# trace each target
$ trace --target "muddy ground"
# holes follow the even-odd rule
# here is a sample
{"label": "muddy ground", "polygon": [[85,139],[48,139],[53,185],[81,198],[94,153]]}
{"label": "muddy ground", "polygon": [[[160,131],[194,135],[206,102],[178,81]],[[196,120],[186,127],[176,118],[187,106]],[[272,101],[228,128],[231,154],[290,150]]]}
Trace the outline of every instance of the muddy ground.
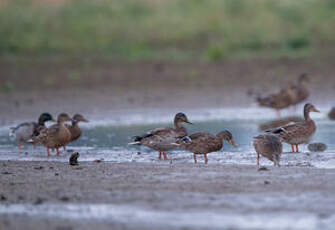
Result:
{"label": "muddy ground", "polygon": [[[335,181],[334,183],[335,170],[331,169],[326,170],[307,167],[284,167],[278,168],[268,167],[269,171],[257,171],[256,166],[204,164],[172,164],[165,162],[155,164],[137,163],[124,163],[120,164],[106,163],[81,163],[77,166],[71,166],[65,163],[47,162],[1,162],[0,178],[1,182],[0,192],[1,200],[1,205],[12,204],[32,205],[32,209],[45,206],[59,204],[63,205],[96,204],[111,205],[112,213],[126,205],[134,210],[140,208],[160,213],[184,213],[203,212],[204,221],[206,221],[206,213],[221,214],[223,219],[225,214],[241,216],[274,214],[278,215],[294,213],[305,213],[307,224],[309,214],[326,219],[331,217],[335,211],[334,200]],[[43,214],[23,213],[5,214],[0,210],[0,225],[1,229],[36,229],[90,229],[95,226],[99,229],[147,229],[151,220],[153,229],[158,224],[160,229],[181,229],[190,225],[187,220],[176,226],[172,224],[178,216],[155,223],[154,219],[144,216],[142,221],[134,220],[130,213],[126,223],[112,215],[107,218],[100,218],[79,219],[54,215],[51,219]],[[208,222],[206,229],[216,229],[216,224]],[[299,229],[301,225],[297,224],[287,229]],[[205,228],[200,224],[197,229]],[[281,229],[285,222],[276,229]]]}

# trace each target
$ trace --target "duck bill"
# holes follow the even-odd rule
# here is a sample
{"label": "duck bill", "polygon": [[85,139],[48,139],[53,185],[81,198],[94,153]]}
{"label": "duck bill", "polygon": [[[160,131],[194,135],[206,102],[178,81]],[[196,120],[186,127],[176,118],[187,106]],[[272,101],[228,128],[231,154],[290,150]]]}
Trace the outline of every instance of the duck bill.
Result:
{"label": "duck bill", "polygon": [[83,122],[87,122],[88,123],[90,121],[84,118],[82,120]]}
{"label": "duck bill", "polygon": [[171,145],[178,146],[180,146],[180,144],[176,143],[171,143]]}
{"label": "duck bill", "polygon": [[233,139],[230,139],[229,142],[233,147],[237,147],[236,144],[235,144]]}
{"label": "duck bill", "polygon": [[311,110],[314,112],[320,113],[320,111],[318,109],[314,108]]}
{"label": "duck bill", "polygon": [[192,123],[191,122],[187,120],[187,121],[184,122],[192,125],[194,124]]}

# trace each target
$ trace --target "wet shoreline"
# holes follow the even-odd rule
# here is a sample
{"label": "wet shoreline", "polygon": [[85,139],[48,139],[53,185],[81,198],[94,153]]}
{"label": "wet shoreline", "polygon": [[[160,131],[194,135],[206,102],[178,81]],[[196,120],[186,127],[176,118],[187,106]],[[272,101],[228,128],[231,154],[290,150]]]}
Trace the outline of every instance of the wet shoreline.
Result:
{"label": "wet shoreline", "polygon": [[[111,225],[115,229],[146,229],[151,224],[168,229],[181,229],[186,226],[195,229],[214,229],[226,226],[234,226],[238,229],[244,229],[248,226],[263,229],[324,229],[335,221],[333,204],[335,200],[333,193],[335,186],[335,169],[319,169],[311,167],[285,167],[276,168],[269,166],[269,171],[258,171],[256,166],[241,165],[201,164],[175,164],[168,162],[144,163],[88,163],[82,162],[77,166],[71,166],[66,163],[56,162],[25,162],[1,161],[0,218],[4,220],[0,224],[8,229],[21,228],[27,223],[27,229],[40,229],[49,224],[50,230],[61,226],[73,229],[88,229],[96,224],[101,229],[109,229]],[[264,220],[273,217],[273,224],[267,225]],[[242,217],[250,222],[236,221]],[[193,216],[197,216],[196,223]],[[298,222],[294,222],[295,217]]]}

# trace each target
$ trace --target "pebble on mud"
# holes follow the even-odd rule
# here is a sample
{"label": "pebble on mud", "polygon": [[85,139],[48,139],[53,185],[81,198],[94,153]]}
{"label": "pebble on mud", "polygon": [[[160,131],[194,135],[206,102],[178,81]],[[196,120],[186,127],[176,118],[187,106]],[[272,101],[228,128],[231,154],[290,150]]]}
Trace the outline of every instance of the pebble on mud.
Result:
{"label": "pebble on mud", "polygon": [[269,171],[269,169],[264,166],[263,166],[259,168],[258,171]]}
{"label": "pebble on mud", "polygon": [[72,154],[69,159],[69,164],[73,166],[74,165],[78,165],[78,159],[80,155],[78,152],[76,152]]}
{"label": "pebble on mud", "polygon": [[327,149],[327,145],[323,143],[312,143],[308,145],[308,150],[312,152],[322,152],[326,150]]}

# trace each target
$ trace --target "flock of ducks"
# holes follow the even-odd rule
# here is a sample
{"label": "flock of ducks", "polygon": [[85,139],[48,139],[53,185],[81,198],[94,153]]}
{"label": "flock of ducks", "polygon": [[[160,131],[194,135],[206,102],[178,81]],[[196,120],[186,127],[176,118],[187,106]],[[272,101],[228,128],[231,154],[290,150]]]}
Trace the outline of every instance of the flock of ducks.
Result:
{"label": "flock of ducks", "polygon": [[[178,147],[185,149],[193,154],[194,162],[197,163],[197,155],[203,155],[206,165],[208,162],[207,154],[218,151],[223,147],[224,141],[229,142],[232,146],[236,147],[232,134],[228,130],[224,130],[215,135],[207,132],[199,132],[188,134],[187,130],[182,123],[192,124],[184,113],[177,113],[174,118],[174,128],[166,127],[154,129],[144,134],[140,135],[134,137],[130,145],[142,145],[158,151],[158,159],[162,160],[162,155],[167,160],[166,152]],[[89,122],[82,115],[77,114],[70,118],[68,114],[64,113],[58,114],[57,123],[47,128],[45,122],[50,121],[54,121],[53,117],[48,113],[44,113],[39,116],[38,122],[31,122],[23,123],[11,129],[11,135],[16,137],[19,149],[21,149],[22,142],[28,142],[33,144],[35,149],[36,144],[43,145],[46,149],[48,156],[50,156],[50,150],[56,150],[56,154],[59,155],[59,148],[63,147],[65,151],[65,146],[71,142],[76,140],[80,137],[82,132],[78,124],[80,122]],[[267,130],[262,134],[254,137],[253,144],[257,154],[257,164],[259,168],[259,160],[261,155],[273,162],[275,166],[280,166],[280,159],[283,149],[282,142],[290,144],[292,148],[292,152],[299,152],[298,146],[304,143],[308,143],[316,130],[315,122],[310,117],[310,112],[319,112],[312,104],[306,103],[303,110],[304,120],[299,122],[294,122],[275,128]],[[258,97],[257,100],[260,105],[273,108],[277,110],[293,105],[293,106],[307,98],[309,93],[306,87],[309,77],[304,73],[300,77],[297,85],[290,84],[279,92],[262,98]],[[64,123],[68,121],[72,121],[72,126]]]}
{"label": "flock of ducks", "polygon": [[[82,132],[78,124],[80,122],[89,122],[81,114],[75,114],[72,119],[68,114],[64,113],[59,114],[57,119],[57,123],[47,128],[44,124],[48,121],[54,121],[52,115],[48,113],[42,113],[39,118],[37,123],[35,122],[29,122],[23,123],[15,127],[11,128],[10,136],[12,136],[16,138],[18,144],[18,148],[21,150],[22,142],[32,143],[35,150],[36,144],[40,144],[46,147],[47,154],[50,156],[50,149],[55,150],[56,148],[56,155],[59,156],[59,148],[63,147],[65,151],[65,146],[71,142],[77,140],[81,136]],[[65,124],[66,121],[71,121],[73,123],[71,125]]]}

